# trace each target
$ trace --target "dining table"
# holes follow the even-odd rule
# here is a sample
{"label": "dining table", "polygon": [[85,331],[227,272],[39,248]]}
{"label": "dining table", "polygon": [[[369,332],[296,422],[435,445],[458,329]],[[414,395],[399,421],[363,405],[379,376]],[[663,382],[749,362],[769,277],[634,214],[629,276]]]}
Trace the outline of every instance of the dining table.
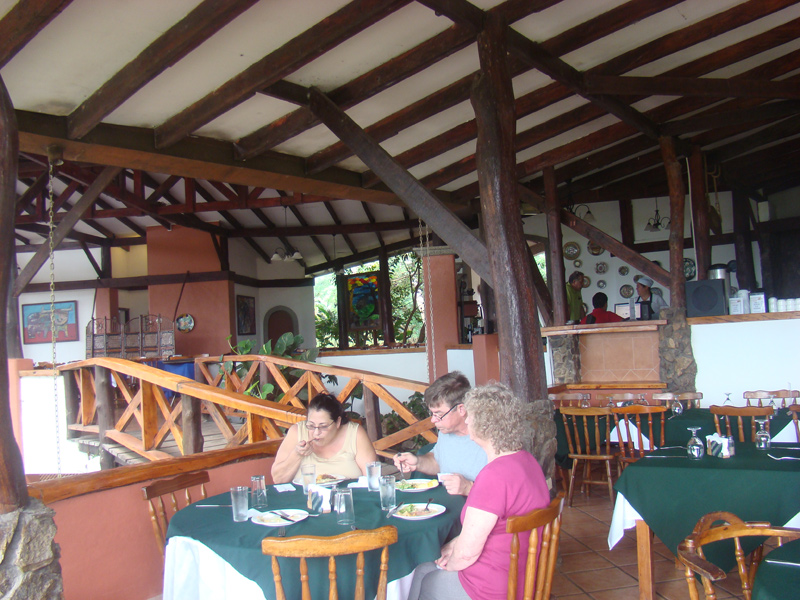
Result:
{"label": "dining table", "polygon": [[781,600],[787,597],[787,593],[795,594],[800,593],[800,540],[794,540],[785,543],[781,546],[772,550],[763,560],[756,573],[753,581],[752,600]]}
{"label": "dining table", "polygon": [[[617,495],[608,540],[610,549],[622,538],[625,529],[636,526],[640,598],[648,600],[654,598],[652,555],[652,537],[654,533],[675,555],[679,543],[689,535],[700,518],[711,511],[728,511],[747,521],[767,521],[774,525],[797,526],[800,522],[800,446],[773,444],[769,450],[758,450],[753,443],[737,443],[735,456],[728,458],[706,455],[698,460],[689,458],[684,448],[665,448],[657,450],[627,467],[615,485]],[[727,572],[736,564],[732,548],[707,549],[707,558]]]}
{"label": "dining table", "polygon": [[[352,530],[350,525],[338,525],[336,512],[323,513],[284,525],[284,529],[258,524],[252,521],[233,522],[230,506],[200,506],[205,505],[230,505],[230,493],[223,493],[194,503],[179,511],[170,519],[167,535],[163,600],[209,599],[272,600],[276,597],[270,557],[262,554],[261,541],[264,537],[283,535],[288,537],[300,535],[331,536]],[[460,514],[466,498],[448,494],[441,484],[436,487],[419,492],[397,491],[397,502],[431,502],[445,507],[443,513],[428,519],[408,520],[388,516],[380,507],[379,493],[360,487],[353,487],[354,528],[368,530],[391,524],[398,528],[398,541],[389,547],[388,577],[391,591],[397,588],[396,582],[408,582],[408,576],[418,564],[438,559],[442,545],[460,532]],[[267,486],[267,510],[306,509],[307,497],[300,486],[288,484],[289,491],[278,491],[275,486]],[[325,557],[308,559],[309,577],[313,597],[328,597],[328,561]],[[355,584],[355,555],[337,557],[338,590],[341,597],[353,597]],[[288,598],[300,596],[299,559],[280,558],[282,581]],[[365,553],[365,585],[368,597],[375,597],[379,577],[380,550]],[[337,485],[344,487],[350,482],[345,481]]]}

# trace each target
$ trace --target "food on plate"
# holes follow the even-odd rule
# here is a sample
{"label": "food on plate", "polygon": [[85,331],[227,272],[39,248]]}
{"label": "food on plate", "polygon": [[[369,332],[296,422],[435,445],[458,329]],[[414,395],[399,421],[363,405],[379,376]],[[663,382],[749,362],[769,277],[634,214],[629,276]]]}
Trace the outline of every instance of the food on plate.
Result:
{"label": "food on plate", "polygon": [[432,509],[428,508],[426,509],[424,505],[409,504],[400,508],[397,512],[398,515],[406,517],[417,517],[433,514],[436,512]]}
{"label": "food on plate", "polygon": [[433,488],[438,484],[437,480],[430,479],[432,480],[405,480],[397,481],[395,487],[398,490],[413,490]]}
{"label": "food on plate", "polygon": [[256,516],[252,516],[252,520],[259,523],[272,525],[273,524],[285,524],[287,520],[275,514],[267,513]]}
{"label": "food on plate", "polygon": [[339,481],[341,478],[336,475],[328,474],[321,474],[317,476],[316,481],[317,484],[322,484],[329,483],[335,481]]}

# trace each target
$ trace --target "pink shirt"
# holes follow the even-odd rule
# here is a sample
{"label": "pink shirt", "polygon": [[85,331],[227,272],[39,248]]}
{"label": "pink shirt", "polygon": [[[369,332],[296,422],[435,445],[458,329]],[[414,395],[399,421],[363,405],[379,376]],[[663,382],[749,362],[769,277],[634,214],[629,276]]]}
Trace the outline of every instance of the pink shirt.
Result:
{"label": "pink shirt", "polygon": [[[550,502],[550,496],[541,467],[532,455],[524,451],[496,458],[484,467],[478,475],[464,505],[461,516],[462,524],[468,507],[473,507],[497,515],[498,519],[487,539],[482,552],[477,561],[459,573],[460,582],[472,600],[505,600],[507,596],[507,586],[512,534],[505,533],[506,517],[525,514],[535,509],[547,507]],[[528,543],[528,536],[520,536],[520,556],[517,598],[522,598],[525,565]]]}

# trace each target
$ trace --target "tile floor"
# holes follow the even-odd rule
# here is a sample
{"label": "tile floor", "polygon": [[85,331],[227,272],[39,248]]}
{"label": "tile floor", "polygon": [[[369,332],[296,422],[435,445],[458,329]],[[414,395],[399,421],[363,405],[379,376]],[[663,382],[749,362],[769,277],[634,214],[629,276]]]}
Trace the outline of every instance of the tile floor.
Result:
{"label": "tile floor", "polygon": [[[576,491],[572,507],[565,507],[563,516],[560,546],[560,564],[554,577],[552,596],[559,600],[619,600],[638,599],[637,561],[635,531],[630,529],[613,550],[608,550],[607,535],[612,516],[613,506],[607,495],[602,495],[596,490],[589,496],[579,495]],[[676,568],[674,555],[658,540],[654,538],[654,576],[656,597],[663,600],[689,600],[689,594],[683,571]],[[717,597],[721,599],[743,598],[738,577],[735,571],[717,585]]]}

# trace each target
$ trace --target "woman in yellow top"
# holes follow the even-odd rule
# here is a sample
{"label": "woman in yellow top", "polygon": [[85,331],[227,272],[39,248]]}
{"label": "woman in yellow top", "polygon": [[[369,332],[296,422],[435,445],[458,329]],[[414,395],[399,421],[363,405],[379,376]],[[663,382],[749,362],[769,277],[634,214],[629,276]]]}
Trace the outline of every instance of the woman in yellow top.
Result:
{"label": "woman in yellow top", "polygon": [[278,450],[271,472],[274,483],[284,483],[299,479],[299,471],[302,464],[315,463],[317,475],[328,474],[347,479],[366,475],[366,464],[377,460],[377,455],[364,428],[348,419],[341,403],[332,394],[318,394],[309,402],[306,419],[291,426]]}

